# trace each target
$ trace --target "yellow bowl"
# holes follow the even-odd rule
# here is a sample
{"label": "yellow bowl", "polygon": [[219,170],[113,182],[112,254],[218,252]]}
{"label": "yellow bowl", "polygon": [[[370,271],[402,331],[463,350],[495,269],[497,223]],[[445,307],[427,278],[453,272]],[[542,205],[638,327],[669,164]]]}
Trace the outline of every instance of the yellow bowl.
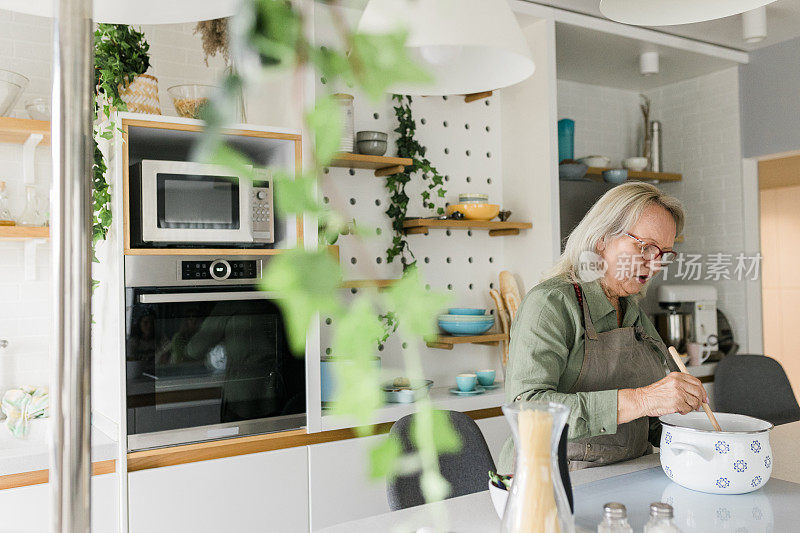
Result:
{"label": "yellow bowl", "polygon": [[446,212],[448,216],[457,211],[463,214],[466,219],[471,220],[478,220],[487,221],[491,220],[497,216],[500,210],[500,206],[496,204],[480,203],[457,203],[448,206]]}

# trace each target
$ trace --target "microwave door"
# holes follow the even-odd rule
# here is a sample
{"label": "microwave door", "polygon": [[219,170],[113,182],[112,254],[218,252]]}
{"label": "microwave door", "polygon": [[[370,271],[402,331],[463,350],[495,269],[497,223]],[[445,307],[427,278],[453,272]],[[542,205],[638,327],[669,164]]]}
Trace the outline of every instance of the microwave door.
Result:
{"label": "microwave door", "polygon": [[251,196],[253,187],[249,180],[241,179],[224,167],[199,163],[143,160],[141,176],[142,200],[141,217],[142,237],[144,241],[156,243],[248,243],[253,241]]}

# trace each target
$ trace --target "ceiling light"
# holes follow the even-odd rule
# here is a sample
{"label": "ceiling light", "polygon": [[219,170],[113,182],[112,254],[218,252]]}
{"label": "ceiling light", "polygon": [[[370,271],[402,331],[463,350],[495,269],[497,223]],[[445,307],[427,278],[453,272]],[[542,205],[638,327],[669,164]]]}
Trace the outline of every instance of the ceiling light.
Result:
{"label": "ceiling light", "polygon": [[767,35],[767,28],[766,7],[763,7],[742,13],[742,20],[743,38],[748,43],[757,43],[764,40]]}
{"label": "ceiling light", "polygon": [[721,18],[735,15],[767,5],[776,0],[621,0],[601,0],[599,8],[602,14],[608,18],[621,23],[644,26],[661,26],[693,23]]}
{"label": "ceiling light", "polygon": [[[236,10],[239,0],[219,0],[209,1],[187,0],[171,0],[167,2],[160,0],[94,0],[93,19],[96,22],[120,24],[157,24],[195,22],[231,16]],[[56,1],[38,0],[0,0],[0,9],[4,9],[27,14],[55,18],[54,8],[58,5]]]}
{"label": "ceiling light", "polygon": [[468,94],[497,89],[518,83],[531,75],[535,68],[526,39],[506,0],[369,0],[360,21],[358,31],[366,33],[384,33],[399,29],[410,32],[406,44],[412,58],[431,73],[435,79],[433,84],[391,87],[392,92],[404,94],[427,95]]}
{"label": "ceiling light", "polygon": [[655,51],[642,52],[639,57],[640,73],[641,75],[646,76],[654,75],[659,73],[659,53]]}

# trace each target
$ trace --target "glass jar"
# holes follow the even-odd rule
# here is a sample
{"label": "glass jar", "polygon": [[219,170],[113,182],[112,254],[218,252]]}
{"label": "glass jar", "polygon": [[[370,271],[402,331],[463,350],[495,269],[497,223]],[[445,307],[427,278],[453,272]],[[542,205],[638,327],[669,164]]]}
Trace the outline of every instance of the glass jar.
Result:
{"label": "glass jar", "polygon": [[339,150],[342,152],[354,152],[354,139],[355,135],[354,126],[354,98],[351,94],[338,93],[333,96],[340,109],[341,123],[341,138]]}
{"label": "glass jar", "polygon": [[674,512],[672,506],[661,502],[655,502],[650,505],[650,519],[644,527],[644,533],[680,533],[680,531],[673,521]]}
{"label": "glass jar", "polygon": [[0,181],[0,226],[9,226],[16,225],[10,211],[10,205],[6,189],[6,184],[4,181]]}
{"label": "glass jar", "polygon": [[45,219],[44,215],[42,214],[38,194],[34,186],[26,186],[26,202],[24,210],[18,221],[18,225],[23,226],[33,226],[38,227],[44,225]]}
{"label": "glass jar", "polygon": [[559,441],[569,413],[569,408],[561,404],[550,402],[519,402],[505,405],[502,409],[511,427],[516,453],[514,476],[504,513],[501,531],[505,533],[575,533],[574,521],[559,471],[557,454]]}
{"label": "glass jar", "polygon": [[602,522],[597,527],[597,533],[633,533],[633,529],[629,524],[627,518],[627,511],[625,505],[616,502],[612,502],[604,505]]}

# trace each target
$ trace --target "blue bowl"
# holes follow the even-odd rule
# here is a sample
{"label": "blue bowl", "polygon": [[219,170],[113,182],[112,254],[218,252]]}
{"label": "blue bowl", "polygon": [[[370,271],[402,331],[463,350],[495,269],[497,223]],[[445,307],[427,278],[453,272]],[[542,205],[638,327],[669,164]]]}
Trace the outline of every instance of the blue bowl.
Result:
{"label": "blue bowl", "polygon": [[582,163],[565,163],[559,165],[559,179],[569,181],[583,180],[588,170],[588,166]]}
{"label": "blue bowl", "polygon": [[486,315],[486,309],[472,308],[451,308],[448,310],[450,315]]}
{"label": "blue bowl", "polygon": [[480,335],[488,331],[494,324],[494,319],[492,318],[484,322],[451,322],[439,321],[439,327],[446,332],[455,336],[463,336]]}
{"label": "blue bowl", "polygon": [[628,177],[628,169],[610,169],[602,172],[602,174],[604,181],[614,184],[621,184],[626,182]]}

